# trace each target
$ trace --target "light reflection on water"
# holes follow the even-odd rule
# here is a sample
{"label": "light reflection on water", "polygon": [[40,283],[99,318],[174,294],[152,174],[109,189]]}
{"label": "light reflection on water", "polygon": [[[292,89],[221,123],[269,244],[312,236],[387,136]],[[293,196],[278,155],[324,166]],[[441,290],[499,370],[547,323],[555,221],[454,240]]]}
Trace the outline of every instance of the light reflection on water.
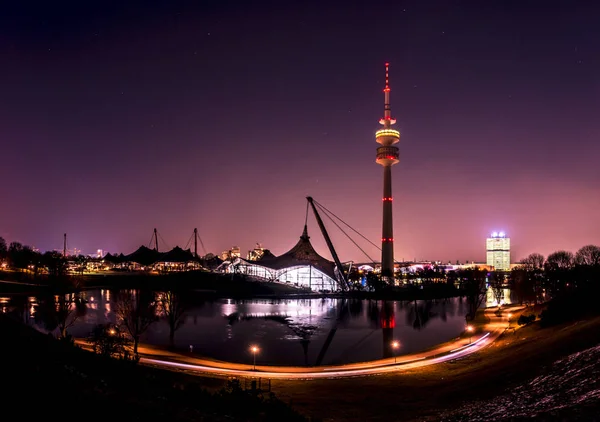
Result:
{"label": "light reflection on water", "polygon": [[[466,314],[468,307],[464,299],[456,298],[434,301],[414,301],[410,302],[354,300],[325,298],[321,299],[239,300],[223,299],[212,301],[186,294],[190,304],[186,310],[184,323],[176,333],[174,345],[179,350],[189,352],[191,344],[194,353],[225,361],[248,363],[253,359],[248,347],[253,343],[260,347],[256,364],[295,365],[339,364],[392,357],[395,353],[391,346],[392,340],[400,341],[399,355],[420,351],[457,337],[464,331]],[[87,303],[87,310],[68,331],[76,337],[87,337],[95,325],[101,323],[118,323],[114,310],[118,291],[91,290],[81,293]],[[142,337],[142,342],[160,346],[169,346],[169,328],[165,321],[159,320]],[[31,302],[30,316],[35,304]],[[30,318],[31,323],[39,323]]]}

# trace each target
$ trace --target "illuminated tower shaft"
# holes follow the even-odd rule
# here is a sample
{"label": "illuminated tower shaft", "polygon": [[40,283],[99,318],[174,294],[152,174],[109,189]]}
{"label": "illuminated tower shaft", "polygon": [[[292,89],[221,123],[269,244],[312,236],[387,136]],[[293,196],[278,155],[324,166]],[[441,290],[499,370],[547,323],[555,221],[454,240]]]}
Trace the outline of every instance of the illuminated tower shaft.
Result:
{"label": "illuminated tower shaft", "polygon": [[384,128],[376,132],[376,140],[381,146],[377,148],[376,162],[383,166],[384,171],[383,201],[382,245],[381,271],[382,277],[393,277],[394,271],[394,244],[393,227],[392,204],[393,199],[392,192],[391,166],[399,162],[399,154],[398,149],[394,144],[398,143],[400,139],[400,132],[390,128],[397,121],[391,117],[389,75],[389,63],[385,63],[385,81],[384,96],[385,94],[384,116],[380,121]]}

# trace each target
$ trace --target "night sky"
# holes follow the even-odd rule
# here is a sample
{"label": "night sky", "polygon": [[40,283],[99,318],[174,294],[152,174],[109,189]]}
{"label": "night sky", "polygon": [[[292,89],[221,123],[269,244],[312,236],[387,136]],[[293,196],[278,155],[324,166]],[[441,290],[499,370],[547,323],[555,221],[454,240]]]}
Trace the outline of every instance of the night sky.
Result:
{"label": "night sky", "polygon": [[[278,255],[295,245],[304,225],[307,194],[316,199],[377,244],[381,239],[382,168],[375,163],[375,132],[383,112],[384,62],[390,61],[392,113],[401,132],[400,163],[393,167],[395,259],[485,260],[485,238],[493,231],[505,230],[511,238],[514,262],[532,252],[547,254],[558,249],[576,250],[587,243],[600,244],[600,41],[600,5],[593,1],[363,1],[217,1],[150,1],[122,3],[118,1],[42,2],[1,2],[0,17],[0,236],[45,250],[62,249],[63,232],[68,234],[69,248],[128,253],[149,241],[155,226],[165,242],[160,249],[185,246],[196,226],[208,251],[218,253],[237,244],[244,253],[258,241]],[[369,260],[326,220],[341,260]],[[330,256],[311,214],[308,228],[317,251]],[[379,251],[362,241],[366,253],[379,260]]]}

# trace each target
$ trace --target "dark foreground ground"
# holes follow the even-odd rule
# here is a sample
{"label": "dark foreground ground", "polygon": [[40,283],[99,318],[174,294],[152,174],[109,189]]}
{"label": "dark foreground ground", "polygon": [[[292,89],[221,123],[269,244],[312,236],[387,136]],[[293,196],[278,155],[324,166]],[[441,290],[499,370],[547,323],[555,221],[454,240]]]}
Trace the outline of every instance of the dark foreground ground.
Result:
{"label": "dark foreground ground", "polygon": [[[600,317],[573,323],[542,329],[537,324],[506,333],[491,346],[476,354],[454,361],[397,374],[347,379],[304,381],[272,381],[273,391],[284,400],[291,400],[294,408],[327,421],[410,421],[473,420],[473,402],[486,403],[494,403],[517,387],[527,388],[528,382],[541,375],[541,379],[555,361],[574,353],[600,344]],[[525,420],[534,417],[538,420],[600,420],[600,390],[593,390],[590,394],[598,394],[597,400],[586,400],[579,405],[564,408],[558,413],[538,411],[525,412]],[[483,420],[502,420],[501,413],[497,413]],[[554,374],[555,383],[561,385],[561,376]],[[509,415],[508,420],[521,420]],[[566,387],[562,394],[570,394]]]}
{"label": "dark foreground ground", "polygon": [[[97,356],[58,342],[0,314],[0,354],[3,363],[2,386],[3,412],[15,409],[27,420],[54,415],[58,412],[90,420],[189,421],[283,421],[305,420],[295,410],[315,421],[403,421],[474,420],[480,406],[516,401],[510,394],[521,392],[537,380],[551,379],[559,387],[565,379],[562,374],[573,370],[555,361],[585,350],[600,344],[600,317],[592,318],[548,328],[541,328],[536,324],[507,333],[483,351],[455,361],[390,375],[311,381],[273,380],[270,386],[278,399],[271,399],[268,393],[256,394],[233,388],[222,390],[228,380],[160,370],[118,361],[106,361]],[[600,389],[581,392],[584,401],[571,400],[571,404],[556,412],[532,411],[506,420],[520,420],[534,417],[538,420],[600,420]],[[503,420],[501,407],[492,416],[481,420]],[[571,394],[573,390],[563,391],[559,389],[554,398]],[[535,400],[543,401],[546,396],[542,389]],[[571,383],[591,384],[577,379]],[[554,368],[554,372],[546,376],[549,368]]]}
{"label": "dark foreground ground", "polygon": [[181,421],[304,421],[305,419],[284,403],[270,396],[236,387],[225,380],[195,377],[135,365],[130,362],[106,359],[53,339],[0,314],[0,356],[2,360],[1,416],[7,420],[54,420],[71,419],[87,421]]}

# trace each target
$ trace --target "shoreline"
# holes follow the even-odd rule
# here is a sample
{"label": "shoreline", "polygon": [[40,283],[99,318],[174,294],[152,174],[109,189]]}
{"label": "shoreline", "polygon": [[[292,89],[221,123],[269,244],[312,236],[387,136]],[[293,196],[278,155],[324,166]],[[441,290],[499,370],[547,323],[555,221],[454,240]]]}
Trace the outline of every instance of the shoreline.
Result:
{"label": "shoreline", "polygon": [[[444,414],[465,404],[492,399],[530,381],[533,377],[543,374],[544,368],[568,355],[597,345],[600,341],[600,317],[593,317],[542,329],[538,323],[503,332],[494,342],[472,354],[432,365],[399,371],[385,372],[375,376],[361,376],[336,378],[304,379],[273,379],[268,382],[269,391],[275,393],[276,397],[296,410],[316,421],[326,422],[345,421],[351,422],[400,420],[409,421],[437,421]],[[156,373],[168,386],[175,382],[179,385],[197,385],[216,392],[231,380],[231,376],[196,372],[182,369],[164,370],[148,365],[138,365],[136,373]],[[23,333],[31,331],[31,336],[48,343],[49,337],[32,333],[36,330],[23,325]],[[252,379],[256,380],[256,373],[253,377],[234,377],[244,385],[249,385]],[[24,349],[33,357],[38,355],[33,348],[23,345]],[[511,308],[513,325],[518,317],[518,312]],[[29,336],[15,337],[15,344]],[[123,364],[117,361],[110,364],[116,368]],[[49,355],[49,362],[59,358],[58,353],[55,358]],[[524,308],[525,314],[533,308]],[[86,355],[93,356],[87,352],[80,351]]]}
{"label": "shoreline", "polygon": [[[204,356],[141,343],[139,349],[142,363],[166,369],[183,369],[201,374],[209,374],[227,376],[256,377],[286,379],[300,378],[305,379],[332,378],[341,378],[368,375],[378,375],[382,373],[399,371],[437,364],[447,360],[466,356],[490,345],[507,330],[507,319],[505,315],[509,312],[513,313],[512,321],[525,307],[514,306],[505,308],[501,316],[495,316],[496,308],[488,308],[481,311],[472,323],[475,330],[473,334],[463,333],[455,338],[417,352],[370,361],[356,362],[333,365],[311,366],[301,366],[257,365],[224,361]],[[79,339],[76,344],[89,349],[89,344]]]}
{"label": "shoreline", "polygon": [[[440,300],[464,296],[463,292],[453,287],[441,283],[432,285],[426,288],[417,288],[413,286],[402,287],[389,291],[376,292],[360,291],[338,292],[311,292],[302,290],[286,284],[238,279],[214,273],[201,273],[200,278],[195,278],[192,273],[158,275],[134,274],[119,274],[86,274],[81,279],[82,286],[74,289],[81,291],[100,289],[112,290],[145,288],[158,291],[169,290],[202,294],[220,299],[233,299],[237,300],[258,299],[272,299],[276,300],[295,299],[317,299],[321,298],[344,299],[371,300],[407,301],[416,300]],[[42,284],[43,278],[32,278],[25,280],[0,280],[0,295],[12,295],[25,294],[32,295],[61,289],[50,284]]]}

